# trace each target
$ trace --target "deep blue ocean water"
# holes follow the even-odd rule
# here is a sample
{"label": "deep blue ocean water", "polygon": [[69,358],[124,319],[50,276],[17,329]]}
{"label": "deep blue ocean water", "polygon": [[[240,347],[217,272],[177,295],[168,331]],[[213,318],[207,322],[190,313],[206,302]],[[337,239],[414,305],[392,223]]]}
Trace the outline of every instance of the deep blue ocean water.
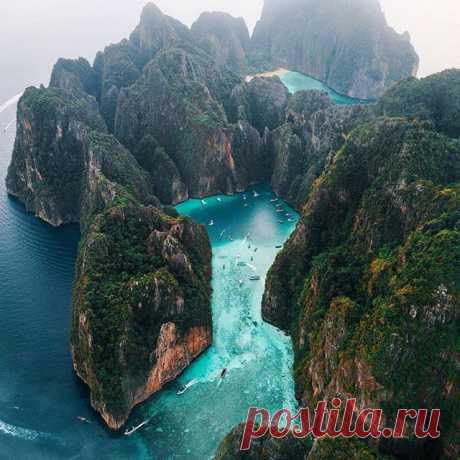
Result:
{"label": "deep blue ocean water", "polygon": [[[191,200],[178,206],[179,210],[207,226],[213,246],[213,302],[214,344],[176,381],[135,411],[128,425],[136,425],[145,420],[151,421],[131,437],[108,434],[89,404],[87,388],[74,376],[69,349],[69,337],[71,313],[71,292],[79,234],[77,225],[55,229],[27,214],[21,204],[7,196],[4,182],[15,136],[15,104],[0,110],[0,460],[125,459],[210,459],[222,437],[238,422],[243,421],[249,406],[258,405],[274,409],[295,405],[292,375],[292,348],[290,338],[261,321],[260,306],[266,273],[283,243],[291,233],[297,220],[297,214],[281,201],[274,204],[269,188],[262,186],[231,197],[212,197],[204,201]],[[176,396],[178,386],[191,381],[196,382],[184,395]],[[224,366],[227,370],[225,380],[218,378]],[[250,281],[252,275],[261,276],[259,281]],[[276,204],[282,204],[283,212],[277,212]]]}
{"label": "deep blue ocean water", "polygon": [[[106,459],[142,458],[141,446],[133,439],[115,439],[108,434],[89,405],[87,389],[74,377],[69,348],[69,337],[71,314],[71,292],[79,234],[78,225],[54,229],[25,212],[22,205],[7,197],[4,180],[10,160],[15,133],[15,104],[0,111],[0,460]],[[78,421],[78,416],[87,418],[90,423]]]}
{"label": "deep blue ocean water", "polygon": [[364,100],[353,98],[340,94],[322,82],[311,77],[297,72],[290,71],[280,77],[285,86],[286,86],[291,94],[301,90],[318,90],[326,92],[335,103],[344,105],[365,104],[373,101]]}

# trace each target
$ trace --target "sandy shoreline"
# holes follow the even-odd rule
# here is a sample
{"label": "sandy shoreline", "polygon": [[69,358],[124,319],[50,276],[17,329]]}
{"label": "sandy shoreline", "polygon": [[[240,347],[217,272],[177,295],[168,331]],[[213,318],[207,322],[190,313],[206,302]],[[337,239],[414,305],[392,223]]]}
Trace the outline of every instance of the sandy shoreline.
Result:
{"label": "sandy shoreline", "polygon": [[245,81],[248,82],[257,77],[261,77],[268,78],[276,76],[282,76],[289,72],[290,71],[284,68],[278,68],[278,69],[261,73],[256,74],[254,75],[250,75],[246,76]]}

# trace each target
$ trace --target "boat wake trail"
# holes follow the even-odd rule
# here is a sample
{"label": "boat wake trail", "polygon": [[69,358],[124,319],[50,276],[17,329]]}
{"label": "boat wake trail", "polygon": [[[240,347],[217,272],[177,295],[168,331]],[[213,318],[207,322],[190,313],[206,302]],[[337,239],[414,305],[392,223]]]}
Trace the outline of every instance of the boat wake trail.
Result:
{"label": "boat wake trail", "polygon": [[52,436],[48,433],[46,433],[19,427],[12,425],[0,420],[0,433],[25,440],[33,441],[39,439],[48,438]]}
{"label": "boat wake trail", "polygon": [[23,93],[21,92],[13,97],[2,104],[0,106],[0,114],[13,105],[17,104]]}
{"label": "boat wake trail", "polygon": [[15,119],[12,120],[5,126],[4,131],[5,132],[10,128],[15,121]]}

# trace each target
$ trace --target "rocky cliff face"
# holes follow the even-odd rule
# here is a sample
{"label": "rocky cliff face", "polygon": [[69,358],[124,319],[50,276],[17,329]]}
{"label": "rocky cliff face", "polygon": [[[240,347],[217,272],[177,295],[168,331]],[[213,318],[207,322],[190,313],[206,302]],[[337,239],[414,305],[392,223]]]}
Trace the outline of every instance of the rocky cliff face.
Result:
{"label": "rocky cliff face", "polygon": [[181,217],[168,217],[155,208],[141,206],[125,195],[116,199],[114,204],[95,217],[83,240],[77,265],[77,277],[75,285],[72,337],[72,354],[76,373],[87,383],[91,390],[91,403],[111,429],[118,429],[125,424],[133,407],[147,399],[176,377],[202,352],[210,345],[212,339],[210,301],[211,251],[205,229]]}
{"label": "rocky cliff face", "polygon": [[397,81],[416,74],[418,66],[418,58],[406,35],[399,35],[387,25],[385,18],[377,0],[266,0],[262,16],[255,29],[251,45],[251,58],[254,64],[260,68],[279,66],[304,73],[325,82],[340,93],[359,98],[376,98]]}
{"label": "rocky cliff face", "polygon": [[[37,216],[55,226],[70,222],[80,222],[82,235],[73,300],[72,353],[75,371],[90,387],[92,404],[110,428],[118,429],[125,423],[133,407],[161,389],[164,384],[175,379],[212,341],[210,297],[211,255],[209,242],[204,228],[178,216],[168,216],[161,210],[148,169],[144,170],[128,149],[109,133],[96,98],[95,74],[87,62],[59,60],[54,69],[50,88],[29,88],[21,99],[18,108],[18,131],[12,162],[8,172],[7,185],[9,193],[16,196]],[[159,146],[155,158],[161,158],[162,152]]]}
{"label": "rocky cliff face", "polygon": [[268,78],[255,77],[250,81],[233,88],[231,95],[229,107],[230,119],[235,121],[242,120],[246,120],[259,131],[262,137],[265,134],[266,130],[270,131],[280,126],[285,120],[287,112],[288,100],[288,92],[286,88],[278,77]]}
{"label": "rocky cliff face", "polygon": [[340,106],[333,103],[328,95],[315,91],[303,91],[294,95],[289,102],[288,115],[286,121],[268,134],[267,149],[269,155],[273,160],[271,183],[274,191],[297,209],[301,209],[307,199],[313,184],[331,159],[334,153],[343,145],[357,118],[363,110],[363,106]]}
{"label": "rocky cliff face", "polygon": [[[295,378],[297,395],[302,404],[313,408],[317,401],[337,396],[358,398],[359,407],[379,407],[383,409],[386,421],[392,424],[398,407],[441,408],[445,415],[441,421],[442,441],[424,443],[409,436],[405,441],[381,442],[380,449],[398,456],[429,458],[456,458],[456,425],[459,396],[457,391],[459,358],[456,343],[459,314],[460,245],[458,188],[460,183],[460,146],[458,138],[448,137],[440,131],[455,133],[450,123],[444,128],[445,113],[456,109],[456,97],[442,99],[446,106],[433,117],[430,105],[418,106],[418,115],[410,116],[404,103],[397,109],[394,92],[404,99],[411,97],[404,83],[382,99],[376,107],[392,107],[392,115],[399,118],[374,118],[374,114],[352,131],[345,143],[335,154],[330,165],[315,183],[303,211],[301,222],[269,272],[263,304],[263,318],[293,334],[295,349]],[[408,86],[420,96],[428,84],[458,92],[458,71],[448,75],[442,74]],[[425,119],[419,120],[422,111]]]}
{"label": "rocky cliff face", "polygon": [[85,125],[81,125],[83,119],[102,133],[106,131],[105,124],[99,114],[95,100],[88,96],[84,98],[78,99],[69,94],[65,94],[56,90],[37,89],[32,88],[27,90],[19,103],[17,135],[11,164],[8,172],[7,183],[8,192],[24,202],[28,210],[53,225],[59,225],[70,222],[78,222],[80,217],[82,195],[82,179],[85,167],[85,151],[87,146]]}
{"label": "rocky cliff face", "polygon": [[[171,171],[174,179],[165,190],[158,190],[159,197],[164,200],[168,197],[173,197],[173,202],[178,202],[190,196],[203,196],[218,192],[232,192],[248,185],[239,183],[237,175],[232,146],[226,132],[228,124],[224,106],[232,88],[239,80],[232,75],[225,75],[209,57],[199,50],[193,48],[187,49],[172,48],[162,52],[146,66],[142,77],[132,86],[123,90],[118,101],[115,129],[116,136],[136,154],[151,158],[152,153],[144,151],[147,136],[153,138],[162,146],[167,157],[174,166]],[[156,177],[162,173],[157,164],[152,162],[150,171],[155,182]],[[170,187],[174,187],[179,193],[175,196]]]}
{"label": "rocky cliff face", "polygon": [[246,24],[243,18],[235,18],[228,14],[224,13],[212,12],[214,13],[203,13],[199,18],[192,26],[191,31],[200,47],[204,49],[214,60],[218,65],[226,67],[238,75],[245,75],[248,70],[248,55],[250,44],[250,35]]}

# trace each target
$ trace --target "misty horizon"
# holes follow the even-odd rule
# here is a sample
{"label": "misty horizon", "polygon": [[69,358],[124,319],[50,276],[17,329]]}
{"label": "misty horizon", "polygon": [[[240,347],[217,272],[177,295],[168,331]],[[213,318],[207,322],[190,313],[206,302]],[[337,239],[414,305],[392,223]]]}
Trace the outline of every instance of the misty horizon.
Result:
{"label": "misty horizon", "polygon": [[[251,35],[262,10],[264,0],[255,0],[250,2],[221,0],[201,0],[191,4],[162,0],[151,2],[144,0],[114,0],[108,8],[105,0],[87,1],[68,0],[61,2],[54,0],[21,0],[15,4],[3,3],[0,8],[3,17],[8,19],[0,35],[0,47],[3,51],[0,63],[2,74],[13,74],[14,78],[2,78],[0,89],[0,99],[2,103],[28,86],[41,84],[48,85],[50,73],[55,62],[59,57],[72,58],[83,57],[92,62],[97,52],[104,49],[106,45],[127,38],[138,23],[142,9],[148,3],[154,3],[165,13],[190,27],[202,13],[210,11],[222,11],[244,19]],[[441,0],[442,7],[434,8],[430,0],[413,1],[413,8],[407,8],[408,2],[401,3],[395,0],[379,0],[389,25],[399,33],[409,32],[414,47],[420,58],[418,77],[423,77],[449,68],[460,67],[460,36],[457,32],[460,28],[460,21],[455,0]],[[439,40],[444,46],[439,46]]]}

